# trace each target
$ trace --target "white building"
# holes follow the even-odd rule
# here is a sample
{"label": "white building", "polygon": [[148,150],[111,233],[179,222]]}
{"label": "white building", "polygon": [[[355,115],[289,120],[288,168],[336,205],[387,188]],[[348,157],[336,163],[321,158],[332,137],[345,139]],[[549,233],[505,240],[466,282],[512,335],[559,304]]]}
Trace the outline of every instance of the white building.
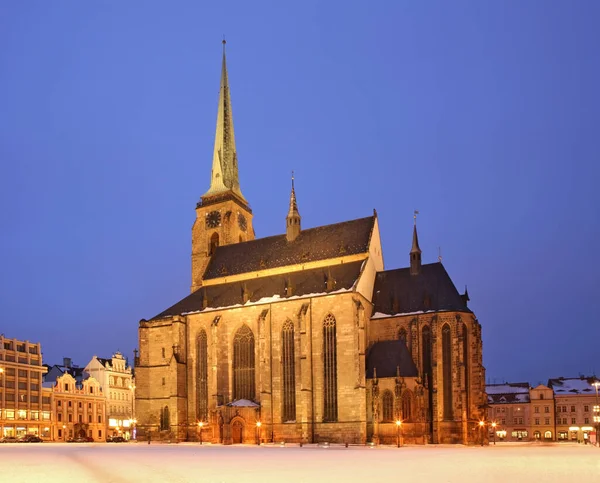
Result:
{"label": "white building", "polygon": [[135,388],[131,366],[128,366],[127,361],[120,352],[116,352],[111,359],[107,359],[94,356],[84,369],[99,382],[106,399],[106,408],[107,434],[113,436],[118,435],[135,439],[134,427],[135,423],[135,409],[134,405],[135,399]]}

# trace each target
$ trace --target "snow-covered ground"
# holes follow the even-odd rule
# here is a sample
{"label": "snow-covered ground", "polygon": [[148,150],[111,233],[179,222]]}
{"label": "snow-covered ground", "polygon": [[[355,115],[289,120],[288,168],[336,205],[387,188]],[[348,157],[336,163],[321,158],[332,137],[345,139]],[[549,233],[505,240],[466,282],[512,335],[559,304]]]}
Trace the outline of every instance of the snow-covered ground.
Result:
{"label": "snow-covered ground", "polygon": [[379,447],[375,448],[332,446],[328,448],[313,446],[227,446],[187,444],[172,445],[132,443],[124,444],[77,444],[44,443],[40,444],[0,444],[0,483],[62,482],[99,482],[106,483],[141,482],[263,483],[326,482],[363,483],[384,481],[455,482],[467,483],[532,481],[537,482],[600,481],[600,448],[573,444],[556,444],[546,445],[504,443],[486,447],[439,446],[415,447]]}

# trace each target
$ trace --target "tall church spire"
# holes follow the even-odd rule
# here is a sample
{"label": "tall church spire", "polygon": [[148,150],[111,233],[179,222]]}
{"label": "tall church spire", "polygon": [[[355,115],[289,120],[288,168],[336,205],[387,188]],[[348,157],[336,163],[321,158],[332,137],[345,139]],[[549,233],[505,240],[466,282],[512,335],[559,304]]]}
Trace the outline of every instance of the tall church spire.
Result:
{"label": "tall church spire", "polygon": [[301,229],[301,217],[299,213],[296,198],[294,184],[294,174],[292,170],[292,185],[290,197],[289,208],[288,214],[286,218],[286,238],[288,242],[295,240],[300,233]]}
{"label": "tall church spire", "polygon": [[417,230],[416,223],[417,215],[420,213],[415,209],[414,215],[413,238],[412,243],[412,247],[410,253],[410,275],[418,275],[421,270],[421,254],[422,252],[419,246]]}
{"label": "tall church spire", "polygon": [[237,157],[234,132],[231,101],[226,63],[225,40],[223,40],[223,53],[219,100],[214,148],[210,189],[201,197],[203,198],[231,191],[245,202],[246,201],[241,192],[239,184]]}

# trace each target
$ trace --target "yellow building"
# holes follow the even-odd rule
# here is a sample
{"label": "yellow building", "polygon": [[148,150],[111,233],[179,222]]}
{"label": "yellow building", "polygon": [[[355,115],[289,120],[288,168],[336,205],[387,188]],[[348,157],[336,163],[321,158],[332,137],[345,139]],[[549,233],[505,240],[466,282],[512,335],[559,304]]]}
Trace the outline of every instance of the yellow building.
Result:
{"label": "yellow building", "polygon": [[158,315],[139,323],[139,356],[136,360],[136,412],[140,437],[185,440],[200,438],[225,444],[260,441],[333,442],[364,443],[368,441],[395,443],[400,436],[407,442],[475,443],[477,422],[483,417],[485,371],[482,364],[481,326],[467,304],[469,294],[459,294],[441,263],[422,264],[415,221],[408,268],[384,270],[378,215],[303,230],[293,181],[283,235],[257,239],[253,227],[253,213],[240,188],[229,86],[224,52],[210,188],[196,205],[196,219],[192,228],[192,293]]}
{"label": "yellow building", "polygon": [[554,399],[556,410],[555,416],[556,420],[556,437],[558,441],[587,442],[591,440],[595,442],[598,425],[593,416],[600,417],[600,402],[598,391],[600,383],[596,377],[586,377],[582,376],[575,378],[554,378],[549,380],[548,385],[554,392]]}
{"label": "yellow building", "polygon": [[555,422],[554,394],[552,389],[544,385],[539,385],[530,390],[531,414],[531,433],[534,440],[556,441]]}
{"label": "yellow building", "polygon": [[34,434],[48,440],[51,435],[51,402],[49,397],[42,392],[42,377],[46,370],[42,363],[41,347],[39,343],[9,339],[0,334],[0,430],[2,437],[7,436],[19,437],[28,434]]}

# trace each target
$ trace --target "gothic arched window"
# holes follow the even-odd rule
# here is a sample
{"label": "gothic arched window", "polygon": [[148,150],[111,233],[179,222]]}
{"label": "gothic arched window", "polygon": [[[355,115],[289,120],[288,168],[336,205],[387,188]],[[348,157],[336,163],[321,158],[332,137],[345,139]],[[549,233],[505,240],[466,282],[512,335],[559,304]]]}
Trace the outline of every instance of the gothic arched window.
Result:
{"label": "gothic arched window", "polygon": [[323,350],[324,372],[324,404],[323,421],[337,421],[337,415],[338,411],[337,404],[337,355],[336,332],[336,319],[330,314],[325,317],[323,324]]}
{"label": "gothic arched window", "polygon": [[208,254],[210,255],[214,254],[214,253],[216,249],[219,245],[219,237],[218,233],[214,232],[210,239],[209,249],[209,253]]}
{"label": "gothic arched window", "polygon": [[295,382],[295,361],[294,338],[294,326],[292,320],[288,320],[283,324],[282,335],[282,353],[281,357],[282,365],[282,393],[283,399],[282,418],[282,422],[295,421],[296,417]]}
{"label": "gothic arched window", "polygon": [[235,334],[233,346],[233,400],[245,399],[250,400],[255,400],[255,364],[254,341],[254,336],[250,328],[244,324]]}
{"label": "gothic arched window", "polygon": [[394,417],[394,398],[392,392],[389,390],[384,390],[382,398],[382,422],[389,422],[393,421]]}
{"label": "gothic arched window", "polygon": [[443,389],[443,413],[444,419],[449,420],[453,418],[452,389],[452,348],[451,331],[450,326],[446,324],[442,329],[442,347],[443,381],[442,385]]}
{"label": "gothic arched window", "polygon": [[170,423],[169,410],[168,406],[166,406],[161,410],[160,425],[160,429],[163,430],[168,430],[170,427]]}
{"label": "gothic arched window", "polygon": [[200,421],[206,421],[208,417],[208,363],[207,340],[207,332],[202,328],[197,338],[197,416]]}
{"label": "gothic arched window", "polygon": [[403,393],[402,398],[402,419],[405,421],[410,421],[412,417],[412,397],[410,391],[407,390]]}
{"label": "gothic arched window", "polygon": [[467,326],[464,323],[462,327],[463,343],[463,351],[464,375],[464,386],[466,397],[466,413],[467,419],[469,418],[470,408],[470,379],[469,375],[470,371],[469,350],[469,342]]}
{"label": "gothic arched window", "polygon": [[407,333],[405,329],[404,328],[400,328],[398,331],[398,339],[404,342],[407,346],[408,348],[407,341]]}

